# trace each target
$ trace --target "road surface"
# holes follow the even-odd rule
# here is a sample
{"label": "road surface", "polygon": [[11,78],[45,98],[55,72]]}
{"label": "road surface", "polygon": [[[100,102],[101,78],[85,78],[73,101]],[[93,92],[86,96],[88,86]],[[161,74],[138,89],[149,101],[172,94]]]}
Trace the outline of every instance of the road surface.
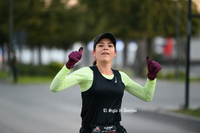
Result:
{"label": "road surface", "polygon": [[[80,91],[78,86],[75,86],[61,92],[55,93],[51,92],[49,88],[49,84],[31,85],[11,85],[6,83],[0,82],[0,133],[69,133],[78,133],[81,122],[80,114],[81,110],[81,96]],[[125,92],[122,105],[122,125],[127,129],[128,133],[195,133],[199,133],[198,129],[191,128],[192,123],[182,125],[178,122],[167,120],[161,116],[157,115],[147,114],[142,111],[154,111],[160,109],[175,109],[179,107],[184,104],[184,83],[163,81],[158,80],[154,97],[152,102],[146,103]],[[190,108],[200,107],[200,83],[191,83],[190,88]],[[136,79],[134,80],[142,85],[145,85],[146,80]],[[130,112],[135,110],[138,112]],[[129,110],[129,112],[125,111]]]}

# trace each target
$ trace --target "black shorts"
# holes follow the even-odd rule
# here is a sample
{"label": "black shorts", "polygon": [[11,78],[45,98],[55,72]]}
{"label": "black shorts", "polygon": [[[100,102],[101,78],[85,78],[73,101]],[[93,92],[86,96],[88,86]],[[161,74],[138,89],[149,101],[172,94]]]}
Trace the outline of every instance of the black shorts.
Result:
{"label": "black shorts", "polygon": [[[127,133],[126,129],[122,126],[119,124],[116,125],[116,129],[117,129],[115,133]],[[82,127],[81,126],[79,133],[92,133],[92,130],[94,129],[89,130],[85,129]],[[101,133],[103,132],[98,132]]]}

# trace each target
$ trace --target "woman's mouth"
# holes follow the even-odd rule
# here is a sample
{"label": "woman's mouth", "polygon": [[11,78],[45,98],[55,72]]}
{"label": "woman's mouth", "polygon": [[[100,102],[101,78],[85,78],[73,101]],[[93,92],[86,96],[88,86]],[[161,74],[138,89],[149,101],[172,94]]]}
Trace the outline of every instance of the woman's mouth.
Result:
{"label": "woman's mouth", "polygon": [[109,53],[105,52],[103,52],[102,55],[109,55]]}

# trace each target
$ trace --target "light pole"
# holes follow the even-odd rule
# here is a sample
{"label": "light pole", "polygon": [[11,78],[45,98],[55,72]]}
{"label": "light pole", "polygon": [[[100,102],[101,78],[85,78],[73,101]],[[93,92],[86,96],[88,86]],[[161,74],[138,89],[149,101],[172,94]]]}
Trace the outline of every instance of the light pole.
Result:
{"label": "light pole", "polygon": [[13,43],[13,0],[9,0],[9,37],[8,52],[8,63],[10,68],[11,68],[10,63],[11,58],[10,60],[10,54],[12,49]]}
{"label": "light pole", "polygon": [[191,27],[191,18],[193,17],[200,18],[200,15],[192,15],[191,12],[191,0],[188,0],[188,7],[187,22],[187,39],[186,54],[186,74],[185,89],[185,102],[184,109],[188,109],[189,103],[189,76],[190,60],[190,43]]}
{"label": "light pole", "polygon": [[178,7],[179,1],[180,0],[176,0],[178,1],[175,1],[176,13],[175,27],[176,29],[176,53],[177,51],[176,55],[177,53],[176,58],[175,73],[176,79],[179,79],[179,45],[180,39],[179,38],[180,34],[179,19],[179,7],[178,9],[179,5]]}

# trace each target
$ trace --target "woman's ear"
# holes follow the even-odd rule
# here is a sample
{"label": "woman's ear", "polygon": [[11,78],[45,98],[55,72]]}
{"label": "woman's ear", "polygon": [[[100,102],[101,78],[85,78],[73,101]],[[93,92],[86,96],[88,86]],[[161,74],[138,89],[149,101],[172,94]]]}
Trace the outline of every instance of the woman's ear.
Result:
{"label": "woman's ear", "polygon": [[96,57],[95,55],[95,51],[93,49],[93,56]]}
{"label": "woman's ear", "polygon": [[116,57],[117,53],[117,51],[115,51],[114,57]]}

